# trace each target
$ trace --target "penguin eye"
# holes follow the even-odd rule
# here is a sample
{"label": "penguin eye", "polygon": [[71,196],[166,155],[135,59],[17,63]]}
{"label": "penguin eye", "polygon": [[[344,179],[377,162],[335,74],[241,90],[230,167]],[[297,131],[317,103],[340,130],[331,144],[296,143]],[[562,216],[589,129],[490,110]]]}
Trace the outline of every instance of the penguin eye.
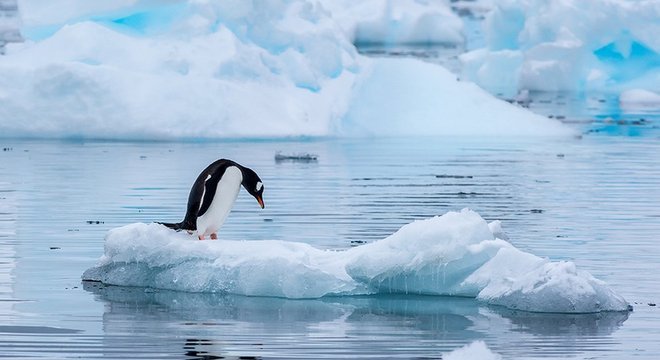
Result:
{"label": "penguin eye", "polygon": [[262,182],[257,182],[256,186],[256,190],[257,192],[261,190],[263,187],[263,186]]}

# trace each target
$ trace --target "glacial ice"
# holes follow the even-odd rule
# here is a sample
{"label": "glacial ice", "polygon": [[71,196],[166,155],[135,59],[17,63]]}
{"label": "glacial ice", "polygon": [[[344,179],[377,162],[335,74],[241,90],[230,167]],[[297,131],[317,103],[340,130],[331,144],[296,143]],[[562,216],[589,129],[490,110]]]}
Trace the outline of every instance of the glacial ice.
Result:
{"label": "glacial ice", "polygon": [[[417,3],[407,12],[393,2],[372,1],[353,5],[355,12],[342,14],[339,4],[301,0],[280,0],[263,2],[188,0],[123,0],[110,3],[71,0],[38,6],[35,2],[19,0],[25,43],[7,45],[7,55],[0,57],[0,136],[79,138],[152,139],[392,135],[405,119],[413,122],[404,135],[482,134],[493,135],[564,135],[573,133],[567,127],[500,101],[471,85],[460,83],[444,69],[414,60],[372,59],[360,56],[352,42],[377,37],[379,23],[395,24],[401,32],[382,35],[395,42],[460,41],[460,28],[446,6]],[[369,11],[378,8],[379,17],[360,20],[362,5]],[[419,98],[409,91],[421,90]]]}
{"label": "glacial ice", "polygon": [[656,35],[660,32],[660,2],[653,0],[627,1],[608,0],[584,1],[506,0],[495,2],[493,10],[487,14],[484,24],[484,35],[486,46],[462,55],[461,59],[464,64],[463,78],[477,82],[489,90],[512,94],[520,90],[561,91],[588,91],[592,90],[617,92],[634,88],[640,88],[657,92],[660,87],[660,41]]}
{"label": "glacial ice", "polygon": [[[321,0],[320,3],[343,29],[354,43],[368,43],[386,45],[411,45],[460,44],[464,42],[462,21],[450,8],[448,4],[442,1],[418,0],[400,0],[396,1],[378,0],[365,0],[357,2],[350,0]],[[82,0],[70,0],[53,3],[41,3],[30,0],[18,0],[25,26],[23,32],[29,38],[37,40],[50,36],[62,26],[88,19],[139,26],[140,30],[166,26],[176,19],[176,13],[184,11],[188,5],[185,0],[162,0],[158,1],[126,0],[107,2],[93,2]],[[238,14],[254,6],[234,1],[223,7],[225,13]],[[203,4],[207,1],[196,1]]]}
{"label": "glacial ice", "polygon": [[332,16],[347,33],[355,45],[366,46],[374,45],[381,46],[423,46],[432,45],[459,46],[465,42],[463,31],[463,22],[451,9],[447,3],[442,1],[420,0],[399,0],[395,1],[381,0],[365,0],[361,1],[345,0],[325,0],[321,3],[330,11]]}
{"label": "glacial ice", "polygon": [[625,109],[645,109],[643,108],[655,109],[660,108],[660,93],[657,93],[641,89],[633,89],[622,92],[620,95],[619,99],[621,106]]}
{"label": "glacial ice", "polygon": [[105,239],[105,251],[97,265],[85,271],[82,279],[114,285],[147,287],[192,292],[214,292],[253,296],[270,296],[288,298],[311,298],[389,293],[465,296],[514,309],[536,312],[584,313],[607,311],[627,311],[628,303],[603,282],[576,268],[571,261],[554,262],[517,249],[511,243],[495,237],[493,233],[502,233],[501,226],[496,222],[489,224],[475,212],[466,209],[406,224],[395,233],[382,240],[346,250],[321,250],[307,244],[273,240],[255,241],[200,241],[184,232],[178,233],[157,224],[136,223],[110,230]]}
{"label": "glacial ice", "polygon": [[559,122],[534,114],[522,108],[509,106],[509,104],[495,98],[473,83],[458,81],[454,75],[445,68],[411,59],[374,59],[367,73],[363,75],[363,81],[354,91],[355,95],[341,124],[337,129],[338,134],[350,136],[378,135],[393,136],[436,135],[482,135],[486,136],[535,135],[547,135],[570,134],[570,130]]}

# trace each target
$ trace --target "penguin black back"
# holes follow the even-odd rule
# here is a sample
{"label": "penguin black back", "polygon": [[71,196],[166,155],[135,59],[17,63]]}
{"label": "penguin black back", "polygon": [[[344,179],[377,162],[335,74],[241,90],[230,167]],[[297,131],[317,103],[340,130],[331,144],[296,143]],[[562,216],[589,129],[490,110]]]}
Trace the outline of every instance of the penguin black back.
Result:
{"label": "penguin black back", "polygon": [[264,207],[262,198],[263,190],[263,184],[257,174],[251,169],[243,166],[231,160],[225,159],[221,159],[212,163],[208,166],[199,174],[192,187],[189,194],[186,214],[182,222],[176,223],[167,223],[159,222],[163,225],[178,231],[183,230],[193,231],[197,230],[197,218],[205,214],[208,210],[212,203],[216,193],[218,183],[222,178],[228,168],[233,166],[239,169],[242,175],[242,185],[248,192],[256,198],[262,208]]}

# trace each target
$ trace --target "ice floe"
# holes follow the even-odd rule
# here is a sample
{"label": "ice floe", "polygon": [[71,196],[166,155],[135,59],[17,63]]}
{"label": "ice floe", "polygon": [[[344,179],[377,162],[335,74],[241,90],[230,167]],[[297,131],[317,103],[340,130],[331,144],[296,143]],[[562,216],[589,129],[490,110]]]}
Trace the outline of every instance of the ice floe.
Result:
{"label": "ice floe", "polygon": [[346,250],[321,250],[307,244],[273,240],[255,241],[200,241],[185,233],[176,233],[158,224],[132,224],[111,230],[106,237],[104,254],[97,265],[84,272],[83,279],[114,285],[147,287],[192,292],[212,292],[254,296],[271,296],[295,299],[374,294],[419,294],[475,297],[484,302],[514,309],[537,312],[584,313],[607,311],[627,311],[629,304],[606,284],[584,271],[577,270],[574,263],[565,261],[555,262],[521,251],[508,242],[494,236],[493,231],[502,232],[497,222],[491,226],[474,211],[463,210],[428,219],[412,222],[385,239]]}

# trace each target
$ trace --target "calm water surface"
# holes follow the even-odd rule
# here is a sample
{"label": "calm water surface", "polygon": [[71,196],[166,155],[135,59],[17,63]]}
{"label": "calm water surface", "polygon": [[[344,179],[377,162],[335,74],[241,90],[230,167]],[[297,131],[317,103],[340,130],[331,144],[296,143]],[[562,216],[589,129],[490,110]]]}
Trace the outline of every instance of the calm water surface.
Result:
{"label": "calm water surface", "polygon": [[[660,140],[655,136],[631,137],[588,135],[580,139],[464,139],[456,138],[176,143],[140,143],[2,140],[0,156],[0,358],[178,358],[201,359],[234,358],[434,358],[476,340],[483,340],[494,351],[508,358],[566,357],[608,359],[636,358],[655,359],[660,353],[660,308],[647,304],[660,302],[660,246],[657,239],[660,232]],[[134,222],[177,221],[183,216],[189,187],[201,169],[216,158],[229,157],[254,168],[264,180],[266,209],[261,211],[252,197],[242,192],[233,211],[219,235],[221,239],[273,239],[305,242],[321,248],[341,249],[381,239],[408,222],[469,206],[488,220],[500,219],[511,241],[520,249],[555,260],[568,259],[605,281],[635,306],[635,312],[580,315],[532,314],[488,306],[463,298],[407,296],[352,297],[297,300],[186,293],[82,284],[79,277],[103,252],[103,236],[109,229]],[[308,152],[319,156],[316,162],[276,162],[273,156],[279,151],[286,153]]]}

